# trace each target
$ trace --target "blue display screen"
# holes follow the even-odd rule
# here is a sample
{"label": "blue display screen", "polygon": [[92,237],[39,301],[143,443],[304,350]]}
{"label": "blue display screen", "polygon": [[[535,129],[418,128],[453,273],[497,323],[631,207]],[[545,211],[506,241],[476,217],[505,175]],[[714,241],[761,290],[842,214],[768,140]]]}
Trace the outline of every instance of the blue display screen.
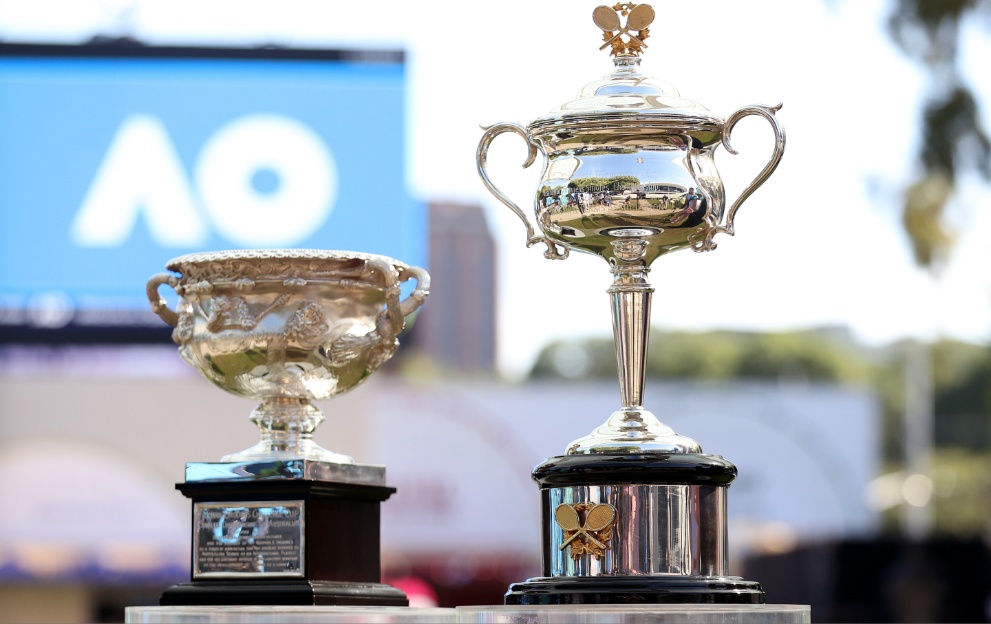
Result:
{"label": "blue display screen", "polygon": [[84,47],[33,56],[21,46],[0,46],[0,325],[50,327],[107,323],[115,318],[108,311],[142,311],[132,318],[149,319],[144,286],[150,275],[163,271],[167,260],[189,252],[252,248],[298,248],[341,249],[383,254],[422,267],[426,259],[425,208],[408,197],[405,180],[406,70],[399,54],[367,61],[344,57],[296,58],[283,54],[198,55],[186,49],[182,55],[88,55]]}

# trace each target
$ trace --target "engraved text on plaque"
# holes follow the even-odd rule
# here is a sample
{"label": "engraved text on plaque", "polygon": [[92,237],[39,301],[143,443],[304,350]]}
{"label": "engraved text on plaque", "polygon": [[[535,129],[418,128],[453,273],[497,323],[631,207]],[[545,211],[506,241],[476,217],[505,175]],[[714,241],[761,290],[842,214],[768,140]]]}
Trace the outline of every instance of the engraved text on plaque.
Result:
{"label": "engraved text on plaque", "polygon": [[304,500],[268,502],[235,502],[220,504],[194,503],[194,521],[193,578],[265,576],[302,577],[304,568],[304,546],[303,542]]}

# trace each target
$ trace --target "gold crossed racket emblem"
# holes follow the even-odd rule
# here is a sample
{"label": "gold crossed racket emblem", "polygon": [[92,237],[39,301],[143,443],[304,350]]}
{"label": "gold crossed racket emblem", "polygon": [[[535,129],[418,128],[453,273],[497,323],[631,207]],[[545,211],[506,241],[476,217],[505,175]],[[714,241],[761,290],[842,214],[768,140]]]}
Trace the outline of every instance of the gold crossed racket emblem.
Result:
{"label": "gold crossed racket emblem", "polygon": [[616,510],[612,505],[605,503],[578,503],[570,504],[564,503],[557,506],[554,514],[556,522],[565,531],[559,550],[570,547],[570,556],[576,560],[584,554],[591,554],[597,559],[601,558],[609,547],[608,543],[612,537],[612,528],[616,518]]}
{"label": "gold crossed racket emblem", "polygon": [[[653,22],[655,15],[654,11],[650,5],[622,2],[611,7],[603,5],[596,8],[593,12],[593,21],[603,32],[603,43],[599,50],[609,47],[611,56],[624,55],[639,56],[647,45],[645,41],[649,36],[649,25]],[[620,15],[627,18],[626,24],[622,26]]]}

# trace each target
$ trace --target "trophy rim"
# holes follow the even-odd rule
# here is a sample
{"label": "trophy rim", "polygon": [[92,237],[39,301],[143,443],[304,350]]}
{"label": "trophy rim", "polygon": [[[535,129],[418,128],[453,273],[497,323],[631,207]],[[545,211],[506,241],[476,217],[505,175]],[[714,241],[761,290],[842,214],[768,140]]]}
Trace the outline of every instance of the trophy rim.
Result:
{"label": "trophy rim", "polygon": [[652,484],[659,485],[727,485],[737,478],[738,470],[734,464],[721,455],[702,453],[653,453],[646,452],[563,455],[548,458],[534,468],[530,476],[543,488],[557,488],[578,485]]}
{"label": "trophy rim", "polygon": [[407,264],[393,258],[379,254],[341,250],[299,249],[288,249],[253,249],[198,252],[183,255],[169,260],[165,265],[167,270],[180,273],[183,266],[198,265],[209,263],[235,260],[239,261],[304,260],[302,261],[345,260],[383,261],[400,270],[410,268]]}
{"label": "trophy rim", "polygon": [[721,117],[713,115],[684,114],[680,115],[669,112],[651,112],[644,109],[634,111],[614,111],[602,113],[590,112],[554,113],[537,118],[528,124],[527,130],[534,138],[547,134],[553,134],[562,130],[581,131],[603,131],[607,130],[626,131],[633,129],[651,128],[670,133],[703,131],[719,134],[725,122]]}

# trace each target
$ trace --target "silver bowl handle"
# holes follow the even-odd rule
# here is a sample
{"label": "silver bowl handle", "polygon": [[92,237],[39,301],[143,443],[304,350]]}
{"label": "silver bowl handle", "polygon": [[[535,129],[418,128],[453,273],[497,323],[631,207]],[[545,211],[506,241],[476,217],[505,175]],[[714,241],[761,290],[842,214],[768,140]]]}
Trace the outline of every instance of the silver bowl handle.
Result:
{"label": "silver bowl handle", "polygon": [[169,308],[165,299],[161,297],[158,290],[160,286],[167,285],[174,289],[178,286],[179,280],[173,275],[166,273],[159,273],[150,278],[146,286],[146,292],[153,312],[154,312],[168,324],[173,327],[177,326],[179,320],[179,316],[176,312]]}
{"label": "silver bowl handle", "polygon": [[734,236],[734,218],[741,204],[774,172],[782,157],[786,139],[784,129],[774,114],[783,107],[780,103],[775,106],[753,105],[743,107],[730,115],[724,124],[721,139],[723,145],[730,154],[739,154],[731,145],[730,139],[731,131],[742,118],[752,115],[757,115],[769,120],[775,135],[775,146],[769,161],[753,181],[744,189],[728,211],[725,225],[709,224],[703,226],[689,237],[692,242],[692,248],[696,251],[708,251],[716,248],[716,244],[712,240],[716,233],[725,233]]}
{"label": "silver bowl handle", "polygon": [[478,171],[483,183],[492,194],[515,213],[525,225],[527,233],[527,248],[543,241],[547,248],[543,255],[549,259],[563,259],[568,257],[569,248],[548,240],[544,237],[535,235],[534,229],[521,209],[492,183],[488,176],[486,169],[488,148],[495,137],[507,131],[518,135],[526,141],[528,148],[528,155],[523,165],[524,169],[533,164],[539,148],[522,126],[514,123],[500,123],[487,127],[483,127],[484,133],[477,148],[476,161]]}
{"label": "silver bowl handle", "polygon": [[410,279],[415,279],[417,283],[416,287],[409,296],[400,303],[400,311],[404,318],[419,308],[425,301],[429,294],[430,284],[430,276],[424,269],[417,267],[404,267],[400,272],[400,284]]}

